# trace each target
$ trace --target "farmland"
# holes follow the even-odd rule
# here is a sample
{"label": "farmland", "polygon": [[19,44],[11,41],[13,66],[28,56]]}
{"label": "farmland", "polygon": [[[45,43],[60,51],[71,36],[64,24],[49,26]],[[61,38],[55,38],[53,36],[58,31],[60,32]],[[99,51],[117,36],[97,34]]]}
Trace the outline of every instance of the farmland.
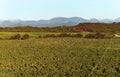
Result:
{"label": "farmland", "polygon": [[[69,37],[63,38],[55,37],[57,38],[41,38],[37,39],[21,40],[1,40],[0,43],[0,77],[119,77],[120,75],[120,40],[119,38],[107,39],[93,39],[77,38],[73,38]],[[9,34],[13,35],[11,33],[7,33],[5,34]],[[1,33],[1,37],[3,37],[2,34]],[[4,37],[8,37],[7,35]]]}
{"label": "farmland", "polygon": [[[119,28],[118,24],[99,24],[100,23],[93,24],[89,23],[85,23],[83,24],[79,24],[78,26],[74,26],[68,27],[67,26],[53,27],[49,28],[49,27],[42,28],[34,27],[26,26],[28,27],[19,27],[1,28],[0,31],[0,77],[120,77],[120,38],[115,37],[114,34],[118,34],[119,36]],[[115,27],[111,26],[115,25]],[[101,26],[100,28],[98,27]],[[22,37],[25,36],[24,38]]]}

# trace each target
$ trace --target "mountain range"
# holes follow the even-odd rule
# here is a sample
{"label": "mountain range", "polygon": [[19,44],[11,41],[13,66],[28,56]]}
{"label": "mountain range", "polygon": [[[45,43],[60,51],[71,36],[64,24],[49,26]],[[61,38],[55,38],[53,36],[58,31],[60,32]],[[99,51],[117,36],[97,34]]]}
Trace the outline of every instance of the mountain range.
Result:
{"label": "mountain range", "polygon": [[5,27],[20,26],[32,26],[43,27],[58,26],[66,25],[67,26],[78,25],[76,24],[88,22],[93,23],[99,22],[100,23],[107,23],[120,22],[120,18],[112,19],[95,19],[97,18],[86,19],[79,17],[73,17],[69,18],[63,17],[55,17],[57,18],[53,18],[49,20],[37,20],[39,21],[32,20],[27,20],[29,21],[25,20],[27,21],[21,20],[0,20],[0,25],[1,27]]}

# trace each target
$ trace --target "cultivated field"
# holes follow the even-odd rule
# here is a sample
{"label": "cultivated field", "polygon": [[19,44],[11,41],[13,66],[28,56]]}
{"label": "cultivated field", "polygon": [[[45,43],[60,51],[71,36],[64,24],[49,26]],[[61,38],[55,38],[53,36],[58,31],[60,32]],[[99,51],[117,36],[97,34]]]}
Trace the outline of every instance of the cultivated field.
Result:
{"label": "cultivated field", "polygon": [[73,38],[67,37],[69,38],[41,38],[37,39],[21,40],[1,40],[0,43],[0,77],[120,77],[120,40],[119,38],[111,39],[93,39],[77,38]]}

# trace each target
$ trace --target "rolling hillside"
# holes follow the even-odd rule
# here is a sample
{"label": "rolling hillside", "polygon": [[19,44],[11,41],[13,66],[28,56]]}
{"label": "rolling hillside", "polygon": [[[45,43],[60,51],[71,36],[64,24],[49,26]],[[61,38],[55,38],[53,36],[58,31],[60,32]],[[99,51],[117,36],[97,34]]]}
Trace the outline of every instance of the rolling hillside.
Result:
{"label": "rolling hillside", "polygon": [[106,32],[104,33],[109,32],[113,33],[117,32],[115,33],[120,33],[120,23],[104,24],[106,23],[80,23],[80,24],[72,26],[63,26],[49,27],[37,27],[27,26],[23,26],[9,27],[0,27],[0,32]]}
{"label": "rolling hillside", "polygon": [[5,27],[21,26],[28,26],[43,27],[48,27],[59,26],[63,25],[70,26],[76,25],[80,23],[88,23],[86,22],[94,23],[98,22],[103,23],[107,23],[120,22],[120,18],[112,19],[97,19],[95,18],[87,19],[79,17],[73,17],[69,18],[63,17],[55,17],[57,18],[53,18],[48,20],[37,20],[39,21],[31,20],[24,20],[26,21],[22,20],[0,20],[0,26]]}

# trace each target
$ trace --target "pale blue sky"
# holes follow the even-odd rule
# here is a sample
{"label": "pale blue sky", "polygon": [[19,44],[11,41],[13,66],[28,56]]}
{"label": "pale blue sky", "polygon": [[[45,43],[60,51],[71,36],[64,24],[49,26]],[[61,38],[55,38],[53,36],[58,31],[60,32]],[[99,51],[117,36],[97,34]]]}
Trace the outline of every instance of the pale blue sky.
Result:
{"label": "pale blue sky", "polygon": [[120,17],[120,0],[0,0],[0,19],[6,20],[9,19],[17,19],[28,20],[32,20],[49,19],[55,17],[74,17],[74,16],[86,18],[104,18],[112,19],[115,18]]}

